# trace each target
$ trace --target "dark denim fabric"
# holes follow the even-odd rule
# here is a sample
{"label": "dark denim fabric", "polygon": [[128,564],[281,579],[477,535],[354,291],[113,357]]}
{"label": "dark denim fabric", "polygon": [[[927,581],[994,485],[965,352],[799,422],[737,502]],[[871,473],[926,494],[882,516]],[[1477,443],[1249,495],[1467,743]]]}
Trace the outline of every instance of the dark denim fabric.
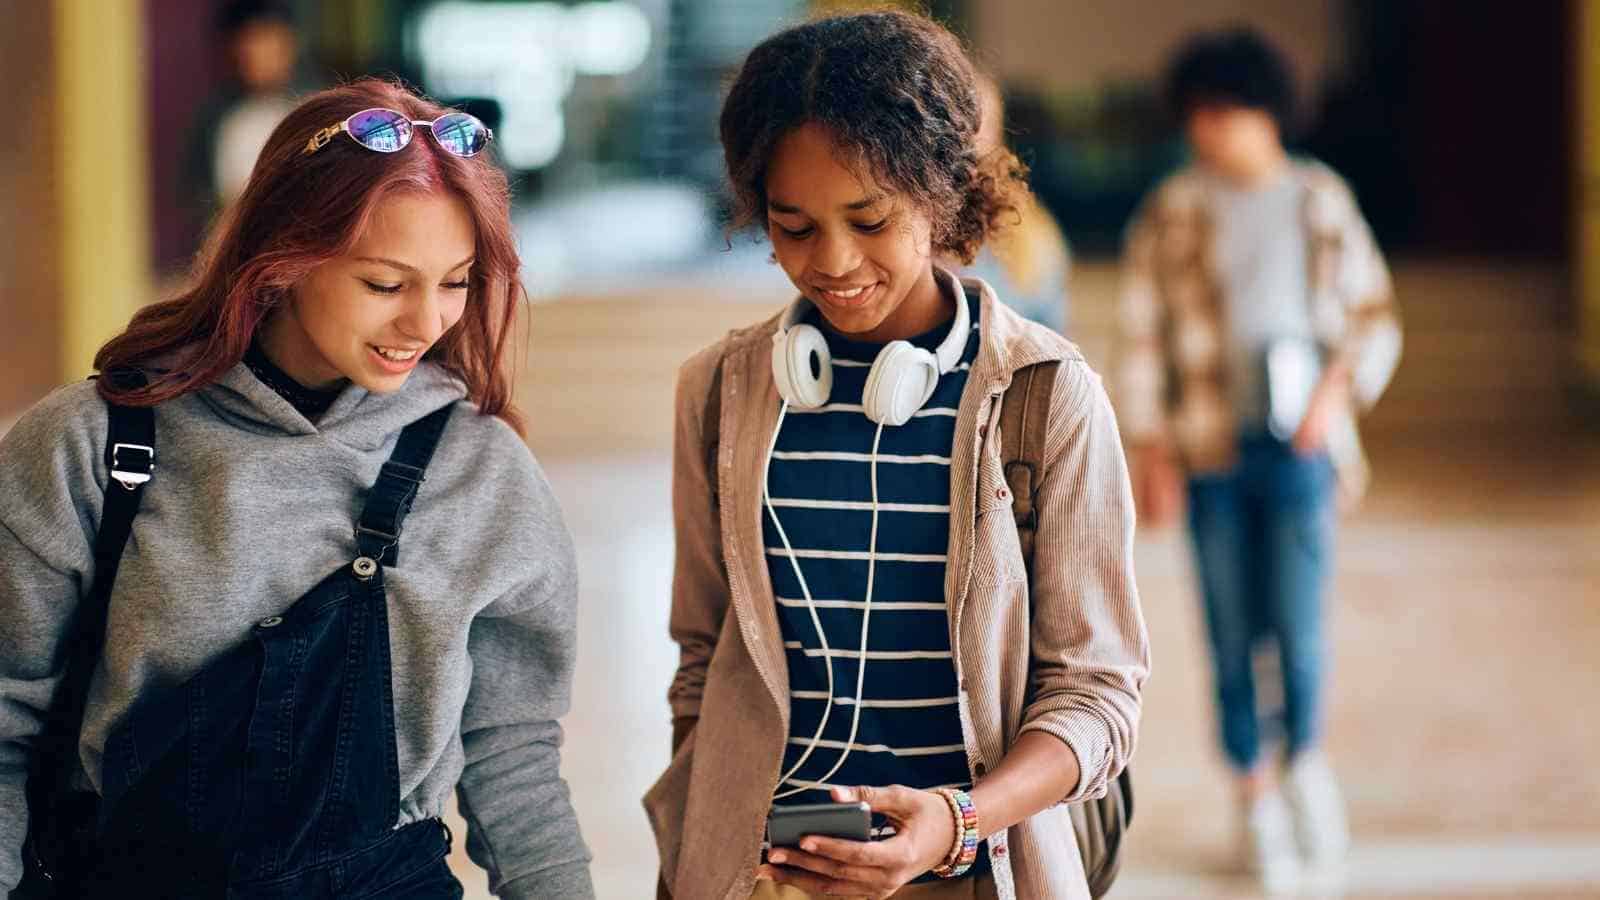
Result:
{"label": "dark denim fabric", "polygon": [[329,575],[281,614],[256,622],[248,639],[183,684],[141,699],[108,739],[103,765],[99,865],[85,877],[84,897],[221,897],[254,900],[384,897],[460,899],[463,890],[444,863],[450,836],[438,819],[397,828],[400,797],[384,567],[395,563],[400,530],[449,409],[408,427],[369,495],[357,531],[358,557]]}

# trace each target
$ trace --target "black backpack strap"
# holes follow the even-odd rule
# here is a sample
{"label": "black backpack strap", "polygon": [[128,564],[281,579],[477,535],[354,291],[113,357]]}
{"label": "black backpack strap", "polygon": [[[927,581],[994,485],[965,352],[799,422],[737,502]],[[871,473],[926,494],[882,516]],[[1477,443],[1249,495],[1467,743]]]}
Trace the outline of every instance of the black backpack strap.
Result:
{"label": "black backpack strap", "polygon": [[1000,422],[1003,471],[1012,496],[1012,507],[1026,570],[1031,577],[1038,518],[1035,501],[1037,489],[1043,473],[1043,456],[1053,386],[1060,361],[1048,361],[1025,367],[1017,371],[1003,397]]}
{"label": "black backpack strap", "polygon": [[[151,479],[155,466],[155,434],[154,411],[152,407],[131,407],[108,403],[108,429],[104,455],[110,475],[105,492],[102,515],[94,546],[95,569],[90,592],[80,604],[71,633],[70,655],[59,695],[63,700],[53,714],[75,739],[81,724],[88,685],[104,644],[109,599],[134,520],[139,509],[145,487]],[[142,373],[130,372],[114,375],[120,384],[138,387],[146,383]]]}
{"label": "black backpack strap", "polygon": [[101,524],[96,541],[96,573],[92,597],[108,598],[133,521],[139,507],[145,485],[151,480],[155,466],[155,428],[153,407],[131,407],[108,404],[108,436],[104,459],[109,473]]}
{"label": "black backpack strap", "polygon": [[389,459],[383,464],[377,481],[369,491],[356,530],[356,537],[360,553],[384,565],[393,566],[398,563],[398,543],[404,520],[410,509],[444,429],[455,407],[450,404],[409,425],[403,430]]}
{"label": "black backpack strap", "polygon": [[[85,841],[84,830],[93,826],[92,797],[74,795],[74,782],[79,768],[77,748],[90,682],[104,646],[109,599],[132,526],[155,466],[154,409],[108,403],[108,426],[104,457],[110,472],[94,547],[95,566],[89,593],[80,602],[68,630],[64,673],[35,749],[27,790],[31,822],[24,850],[25,873],[20,895],[64,874],[69,865],[62,862],[62,855]],[[147,383],[141,372],[109,374],[121,385],[139,387]]]}
{"label": "black backpack strap", "polygon": [[[90,594],[80,603],[71,632],[69,656],[60,692],[62,702],[54,705],[52,715],[63,729],[75,739],[81,724],[88,685],[104,644],[109,599],[124,550],[146,486],[151,479],[155,464],[154,408],[122,406],[108,403],[108,427],[105,456],[110,473],[94,549],[95,567]],[[142,374],[135,373],[116,376],[141,386],[145,382]],[[75,773],[63,772],[63,778]]]}

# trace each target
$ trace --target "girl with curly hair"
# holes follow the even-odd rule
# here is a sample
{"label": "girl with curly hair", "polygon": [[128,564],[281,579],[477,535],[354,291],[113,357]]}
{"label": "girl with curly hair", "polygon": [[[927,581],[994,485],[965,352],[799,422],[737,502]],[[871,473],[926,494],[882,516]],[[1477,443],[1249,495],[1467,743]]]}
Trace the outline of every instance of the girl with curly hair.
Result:
{"label": "girl with curly hair", "polygon": [[[897,11],[823,18],[776,34],[751,51],[727,97],[719,125],[740,226],[759,226],[799,295],[779,316],[733,333],[685,363],[677,385],[674,475],[676,562],[669,630],[682,655],[669,695],[674,719],[674,759],[644,800],[658,840],[664,896],[798,900],[809,896],[1089,898],[1067,805],[1103,794],[1132,754],[1149,654],[1132,571],[1133,505],[1117,428],[1101,382],[1066,339],[1013,313],[982,280],[956,278],[937,259],[968,260],[1028,200],[1023,166],[1005,149],[979,149],[980,108],[973,67],[956,38],[931,20]],[[820,804],[834,817],[860,816],[859,839],[780,833],[792,807]],[[1022,420],[1033,447],[1001,447],[1006,409]]]}

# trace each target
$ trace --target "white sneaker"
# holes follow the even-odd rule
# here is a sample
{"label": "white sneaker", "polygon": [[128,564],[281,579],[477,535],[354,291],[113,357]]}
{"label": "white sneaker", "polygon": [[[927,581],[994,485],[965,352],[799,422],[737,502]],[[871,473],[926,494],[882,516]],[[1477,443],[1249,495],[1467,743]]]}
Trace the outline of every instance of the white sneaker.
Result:
{"label": "white sneaker", "polygon": [[1343,864],[1349,850],[1350,836],[1344,805],[1336,776],[1325,757],[1319,752],[1312,751],[1299,754],[1289,767],[1284,778],[1284,794],[1294,818],[1295,835],[1302,851],[1313,868],[1320,870],[1335,870]]}
{"label": "white sneaker", "polygon": [[1270,896],[1281,896],[1296,891],[1300,878],[1300,860],[1295,840],[1293,818],[1284,797],[1273,789],[1247,805],[1244,834],[1249,867],[1259,878],[1263,891]]}

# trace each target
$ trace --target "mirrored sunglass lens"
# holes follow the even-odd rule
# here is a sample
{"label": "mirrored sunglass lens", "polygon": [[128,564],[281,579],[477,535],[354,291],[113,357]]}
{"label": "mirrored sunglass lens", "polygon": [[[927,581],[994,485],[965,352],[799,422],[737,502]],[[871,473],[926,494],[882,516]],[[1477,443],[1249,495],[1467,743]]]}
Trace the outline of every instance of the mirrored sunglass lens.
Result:
{"label": "mirrored sunglass lens", "polygon": [[408,118],[395,111],[383,109],[369,109],[356,114],[349,119],[348,126],[351,135],[364,146],[379,152],[396,152],[408,144],[412,135],[412,127]]}
{"label": "mirrored sunglass lens", "polygon": [[451,113],[437,119],[432,126],[433,133],[443,148],[458,156],[469,157],[481,151],[488,141],[487,129],[481,121],[466,113]]}

